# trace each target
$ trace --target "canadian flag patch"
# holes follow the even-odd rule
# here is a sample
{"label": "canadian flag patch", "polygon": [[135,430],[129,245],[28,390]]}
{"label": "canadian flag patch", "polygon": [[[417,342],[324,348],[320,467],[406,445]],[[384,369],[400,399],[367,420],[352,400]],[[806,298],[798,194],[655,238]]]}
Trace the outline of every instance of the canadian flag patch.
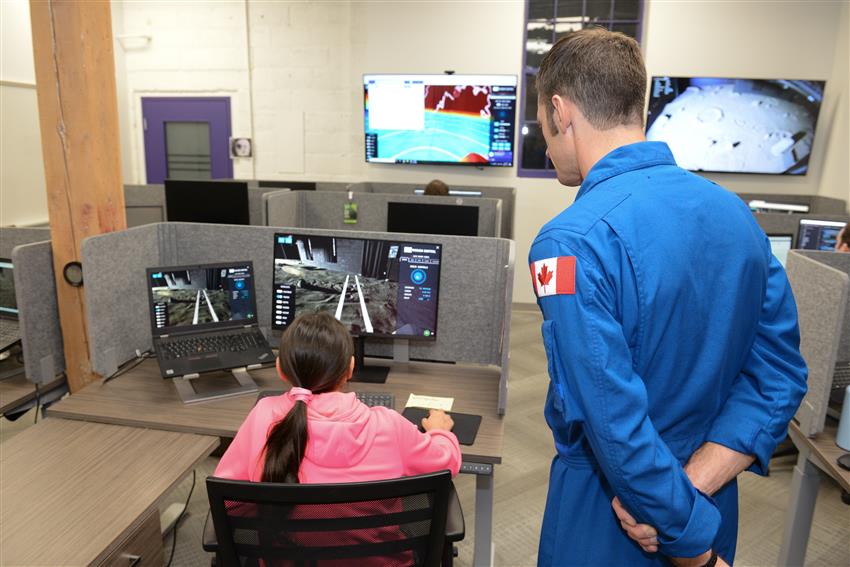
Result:
{"label": "canadian flag patch", "polygon": [[566,294],[575,294],[575,272],[576,260],[575,256],[567,256],[563,257],[555,257],[541,260],[531,263],[530,268],[535,292],[538,297]]}

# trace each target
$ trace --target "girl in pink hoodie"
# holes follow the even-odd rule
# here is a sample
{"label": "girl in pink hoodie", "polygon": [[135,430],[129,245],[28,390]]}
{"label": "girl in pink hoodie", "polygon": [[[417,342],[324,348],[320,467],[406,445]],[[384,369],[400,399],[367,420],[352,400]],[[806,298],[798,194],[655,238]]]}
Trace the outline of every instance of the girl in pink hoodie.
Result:
{"label": "girl in pink hoodie", "polygon": [[340,391],[351,376],[354,368],[353,343],[344,326],[326,312],[299,316],[282,335],[277,365],[279,376],[294,387],[283,395],[261,399],[249,414],[215,470],[214,476],[239,480],[297,483],[339,483],[388,479],[449,469],[453,476],[457,474],[461,463],[461,453],[456,436],[450,432],[453,420],[443,412],[433,410],[422,422],[425,434],[396,411],[383,407],[367,407],[353,394]]}

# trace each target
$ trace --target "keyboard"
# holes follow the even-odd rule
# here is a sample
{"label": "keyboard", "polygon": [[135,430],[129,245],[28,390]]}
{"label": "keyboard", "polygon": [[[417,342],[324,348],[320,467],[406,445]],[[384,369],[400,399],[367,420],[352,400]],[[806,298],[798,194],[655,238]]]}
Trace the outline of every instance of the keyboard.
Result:
{"label": "keyboard", "polygon": [[835,371],[833,376],[832,387],[835,388],[843,388],[850,384],[850,362],[841,362],[836,364]]}
{"label": "keyboard", "polygon": [[162,339],[159,344],[163,358],[168,359],[175,359],[209,353],[237,352],[262,347],[265,342],[260,330],[251,332],[244,332],[182,337],[171,337]]}
{"label": "keyboard", "polygon": [[369,407],[381,406],[394,409],[395,405],[394,395],[392,393],[380,392],[356,392],[357,399]]}

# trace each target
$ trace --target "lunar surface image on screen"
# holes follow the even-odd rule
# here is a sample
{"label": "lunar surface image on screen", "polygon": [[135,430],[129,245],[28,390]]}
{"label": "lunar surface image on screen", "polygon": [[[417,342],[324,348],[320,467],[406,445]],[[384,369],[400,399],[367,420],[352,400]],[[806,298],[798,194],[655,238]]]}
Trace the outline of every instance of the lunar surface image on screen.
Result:
{"label": "lunar surface image on screen", "polygon": [[166,286],[152,288],[153,300],[155,304],[165,305],[167,313],[167,326],[198,325],[231,320],[231,309],[228,300],[228,291],[220,288],[222,277],[214,270],[197,269],[171,272],[165,273],[163,277]]}
{"label": "lunar surface image on screen", "polygon": [[374,333],[385,334],[394,334],[397,314],[398,282],[364,276],[349,272],[305,265],[285,260],[275,260],[275,285],[290,285],[296,288],[295,301],[297,313],[325,311],[335,315],[339,313],[338,319],[354,334],[358,335],[367,332],[362,306],[365,306]]}
{"label": "lunar surface image on screen", "polygon": [[647,140],[667,142],[679,166],[695,171],[805,174],[807,170],[824,83],[813,81],[773,81],[726,79],[683,79],[656,76],[653,80],[650,96]]}

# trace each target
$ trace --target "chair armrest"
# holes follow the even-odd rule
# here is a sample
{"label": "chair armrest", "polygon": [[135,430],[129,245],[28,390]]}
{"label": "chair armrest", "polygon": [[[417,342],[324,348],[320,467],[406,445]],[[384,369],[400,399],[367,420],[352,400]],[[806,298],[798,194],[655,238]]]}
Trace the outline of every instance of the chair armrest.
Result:
{"label": "chair armrest", "polygon": [[449,542],[457,542],[463,540],[465,536],[465,525],[463,513],[454,485],[452,482],[449,498],[446,527],[446,534],[445,539]]}
{"label": "chair armrest", "polygon": [[211,511],[208,510],[208,513],[206,517],[203,531],[202,542],[203,549],[208,552],[218,552],[218,544],[214,524],[212,520]]}

